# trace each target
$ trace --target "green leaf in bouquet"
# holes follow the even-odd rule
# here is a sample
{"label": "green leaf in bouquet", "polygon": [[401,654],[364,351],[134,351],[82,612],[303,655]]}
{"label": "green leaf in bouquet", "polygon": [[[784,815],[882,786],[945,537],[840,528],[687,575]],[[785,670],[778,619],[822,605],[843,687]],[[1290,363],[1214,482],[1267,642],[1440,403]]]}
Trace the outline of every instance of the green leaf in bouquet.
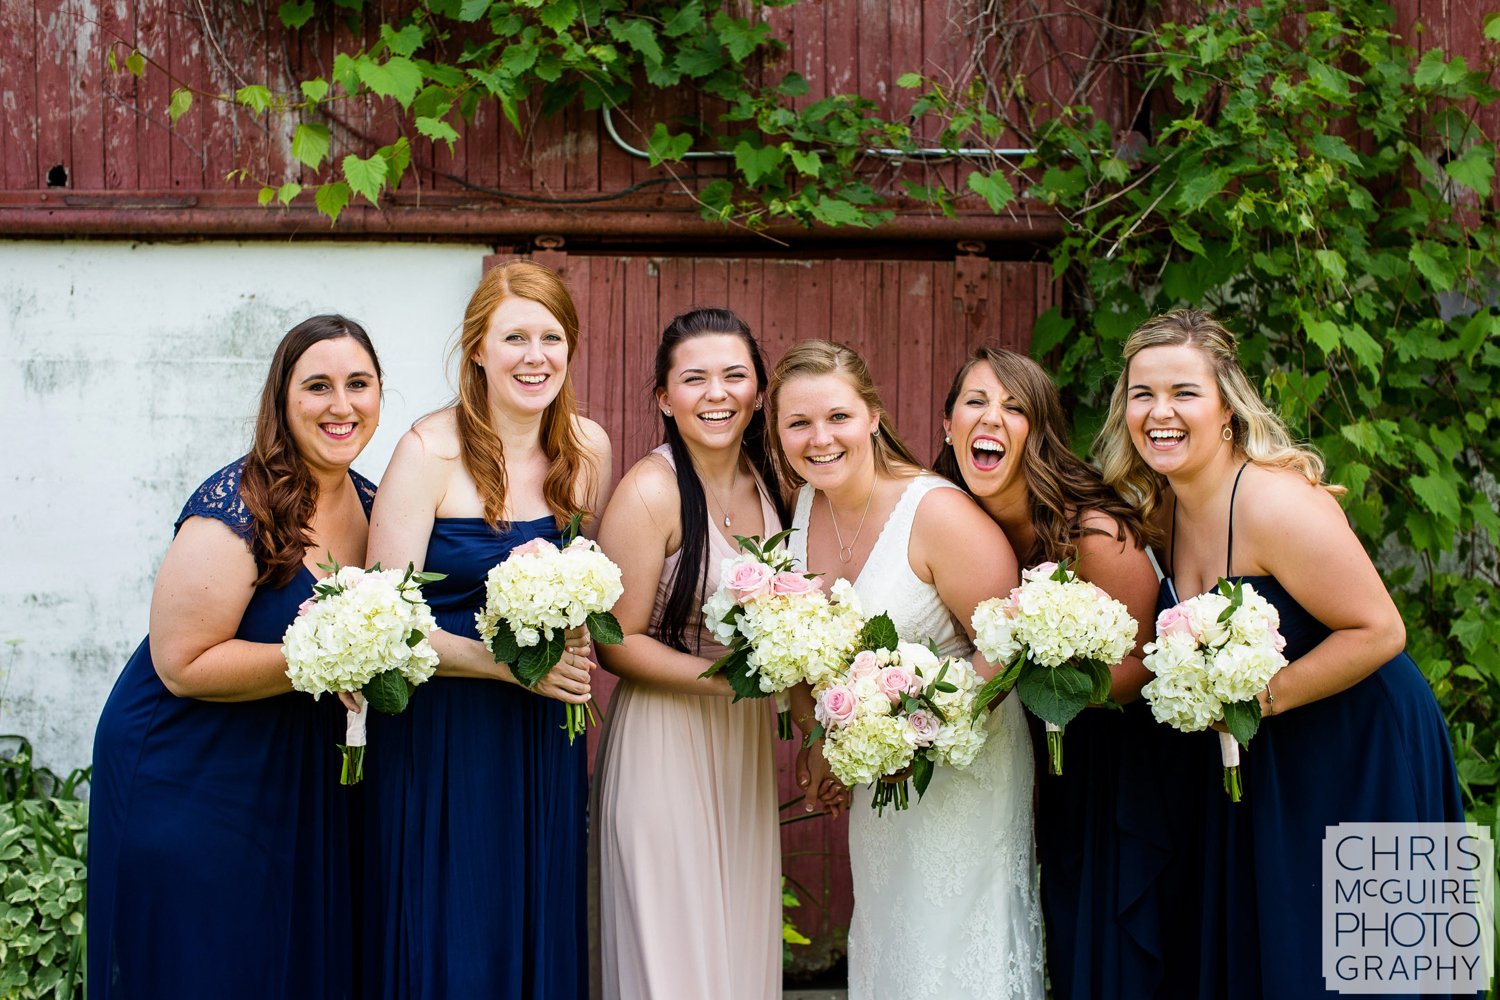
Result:
{"label": "green leaf in bouquet", "polygon": [[747,698],[765,698],[768,694],[760,689],[757,677],[748,670],[748,662],[752,651],[747,644],[739,650],[726,666],[725,673],[734,694],[733,701],[738,701]]}
{"label": "green leaf in bouquet", "polygon": [[734,535],[733,537],[741,550],[753,556],[758,560],[764,560],[758,536],[746,536]]}
{"label": "green leaf in bouquet", "polygon": [[1092,677],[1093,690],[1089,700],[1091,704],[1103,705],[1110,702],[1112,683],[1112,675],[1109,665],[1095,660],[1082,660],[1078,666]]}
{"label": "green leaf in bouquet", "polygon": [[1064,559],[1058,562],[1049,579],[1055,582],[1066,583],[1069,579],[1070,571],[1069,560]]}
{"label": "green leaf in bouquet", "polygon": [[323,570],[330,575],[336,574],[341,567],[337,560],[330,553],[326,553],[328,562],[321,562],[317,563],[318,568]]}
{"label": "green leaf in bouquet", "polygon": [[1241,746],[1247,747],[1257,731],[1262,715],[1258,699],[1253,698],[1242,702],[1224,704],[1224,721],[1230,733]]}
{"label": "green leaf in bouquet", "polygon": [[614,645],[623,643],[623,630],[615,616],[609,611],[591,613],[586,620],[586,625],[589,633],[595,643],[602,645]]}
{"label": "green leaf in bouquet", "polygon": [[1243,603],[1243,582],[1238,582],[1231,584],[1225,579],[1221,577],[1218,582],[1217,588],[1222,595],[1229,599],[1229,605],[1222,611],[1217,620],[1221,623],[1228,622]]}
{"label": "green leaf in bouquet", "polygon": [[860,632],[857,648],[861,650],[895,650],[899,642],[899,638],[893,622],[887,614],[881,613],[868,620]]}
{"label": "green leaf in bouquet", "polygon": [[935,764],[923,753],[918,753],[912,760],[912,783],[920,799],[924,794],[934,774]]}
{"label": "green leaf in bouquet", "polygon": [[[733,661],[742,654],[747,657],[746,645],[741,641],[737,640],[737,644],[722,656],[714,661],[699,677],[701,679],[710,677],[728,669]],[[740,664],[743,668],[743,658]]]}
{"label": "green leaf in bouquet", "polygon": [[562,540],[565,545],[574,540],[581,532],[584,515],[583,511],[575,511],[570,517],[567,525],[562,534]]}
{"label": "green leaf in bouquet", "polygon": [[372,709],[387,714],[398,714],[406,709],[414,688],[399,670],[391,669],[376,675],[363,687],[362,692]]}
{"label": "green leaf in bouquet", "polygon": [[419,630],[413,629],[407,638],[406,643],[410,648],[415,648],[426,636]]}
{"label": "green leaf in bouquet", "polygon": [[954,693],[958,690],[956,686],[950,682],[944,681],[935,681],[932,686],[935,691],[945,693]]}
{"label": "green leaf in bouquet", "polygon": [[743,605],[736,604],[725,614],[721,621],[722,624],[737,628],[738,622],[744,613],[744,609]]}
{"label": "green leaf in bouquet", "polygon": [[809,748],[820,739],[824,737],[826,730],[824,726],[821,722],[817,722],[814,726],[805,736],[803,742],[803,746]]}
{"label": "green leaf in bouquet", "polygon": [[512,672],[521,683],[529,688],[539,682],[560,660],[565,648],[565,635],[561,629],[553,631],[551,638],[544,636],[538,644],[521,648],[519,655],[511,664]]}
{"label": "green leaf in bouquet", "polygon": [[1087,706],[1093,690],[1092,680],[1082,672],[1064,667],[1053,668],[1031,663],[1028,668],[1022,670],[1016,686],[1017,693],[1025,707],[1043,721],[1063,727]]}
{"label": "green leaf in bouquet", "polygon": [[980,688],[976,696],[973,718],[977,719],[981,717],[996,697],[1010,690],[1014,684],[1019,668],[1019,661],[1008,669],[998,672]]}
{"label": "green leaf in bouquet", "polygon": [[507,621],[502,618],[496,621],[496,632],[488,644],[496,663],[514,664],[520,656],[520,647],[514,632]]}

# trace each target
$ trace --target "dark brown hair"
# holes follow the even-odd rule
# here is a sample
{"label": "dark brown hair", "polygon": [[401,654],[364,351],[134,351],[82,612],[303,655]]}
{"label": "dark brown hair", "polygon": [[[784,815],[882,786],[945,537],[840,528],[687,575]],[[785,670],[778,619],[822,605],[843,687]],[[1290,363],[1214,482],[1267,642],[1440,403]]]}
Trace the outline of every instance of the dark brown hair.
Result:
{"label": "dark brown hair", "polygon": [[544,499],[561,526],[580,508],[589,491],[578,489],[581,470],[593,471],[576,428],[576,402],[571,377],[571,363],[579,343],[579,324],[575,306],[561,277],[547,266],[519,259],[495,267],[486,273],[467,305],[458,344],[459,385],[456,414],[462,460],[483,499],[485,520],[494,526],[503,522],[507,485],[502,442],[491,420],[486,371],[474,358],[483,343],[496,308],[508,297],[531,299],[547,309],[564,329],[570,366],[557,396],[543,414],[540,432],[542,451],[551,460],[543,485]]}
{"label": "dark brown hair", "polygon": [[[1024,566],[1074,557],[1079,536],[1106,531],[1083,526],[1082,517],[1093,511],[1112,517],[1117,524],[1116,540],[1141,546],[1145,537],[1141,515],[1104,482],[1100,473],[1077,456],[1068,443],[1068,422],[1057,389],[1042,367],[1028,357],[1008,350],[980,345],[956,374],[944,403],[944,416],[950,419],[967,375],[977,364],[987,364],[1029,421],[1028,433],[1020,458],[1036,537],[1030,552],[1016,553]],[[968,492],[952,443],[941,445],[934,469]]]}
{"label": "dark brown hair", "polygon": [[273,356],[262,391],[252,447],[245,460],[239,486],[240,495],[253,521],[252,550],[261,569],[256,585],[284,586],[298,573],[311,540],[309,532],[318,497],[318,486],[296,445],[287,422],[287,404],[293,371],[301,356],[316,343],[347,337],[355,340],[371,359],[377,379],[383,378],[379,361],[368,334],[359,324],[340,315],[319,315],[299,323],[283,337]]}

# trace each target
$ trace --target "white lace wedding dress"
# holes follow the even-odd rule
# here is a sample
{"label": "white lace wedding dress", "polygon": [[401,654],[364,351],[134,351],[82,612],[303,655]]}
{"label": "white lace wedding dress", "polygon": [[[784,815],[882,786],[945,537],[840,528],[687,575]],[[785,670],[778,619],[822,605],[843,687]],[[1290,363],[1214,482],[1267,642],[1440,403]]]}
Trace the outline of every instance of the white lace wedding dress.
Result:
{"label": "white lace wedding dress", "polygon": [[[920,803],[914,793],[907,811],[870,809],[868,786],[855,789],[850,820],[850,851],[855,902],[848,942],[849,1000],[984,1000],[1004,998],[1043,999],[1042,938],[1032,821],[1033,754],[1019,699],[1012,695],[990,717],[988,740],[973,765],[962,771],[939,767]],[[889,517],[854,585],[866,614],[889,613],[903,641],[934,640],[942,655],[970,656],[973,648],[932,585],[922,582],[910,568],[907,548],[917,507],[930,489],[955,487],[939,477],[927,475],[912,479]],[[800,566],[806,567],[806,533],[814,491],[805,485],[798,498],[789,545]],[[830,574],[837,567],[809,567]]]}

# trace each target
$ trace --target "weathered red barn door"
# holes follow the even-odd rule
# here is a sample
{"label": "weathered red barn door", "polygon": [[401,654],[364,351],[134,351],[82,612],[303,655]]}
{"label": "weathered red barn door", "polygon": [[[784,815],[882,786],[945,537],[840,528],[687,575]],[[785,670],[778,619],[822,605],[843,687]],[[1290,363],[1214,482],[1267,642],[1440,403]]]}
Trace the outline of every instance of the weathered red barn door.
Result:
{"label": "weathered red barn door", "polygon": [[[588,414],[607,428],[613,442],[616,478],[660,441],[660,424],[650,395],[655,347],[661,329],[674,315],[697,306],[727,306],[747,320],[772,367],[790,345],[802,339],[827,338],[844,342],[864,354],[902,434],[920,457],[931,457],[941,436],[941,405],[954,371],[974,345],[985,341],[1024,350],[1035,317],[1053,303],[1054,287],[1046,264],[994,261],[971,254],[945,260],[783,260],[755,258],[593,255],[545,251],[532,258],[560,270],[570,286],[580,314],[581,345],[574,369],[575,385]],[[799,967],[823,968],[841,955],[852,902],[845,821],[816,820],[783,826],[784,871],[809,897],[795,919],[814,944],[793,951]],[[778,763],[783,803],[799,795],[790,773],[796,749],[791,742],[780,746]],[[614,679],[605,674],[596,689],[604,706]]]}

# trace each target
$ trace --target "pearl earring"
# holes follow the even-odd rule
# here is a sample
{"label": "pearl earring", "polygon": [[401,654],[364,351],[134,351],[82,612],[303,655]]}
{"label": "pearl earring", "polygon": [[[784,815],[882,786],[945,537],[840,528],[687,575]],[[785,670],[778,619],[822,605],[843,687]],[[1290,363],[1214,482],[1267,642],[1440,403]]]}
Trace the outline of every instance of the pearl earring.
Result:
{"label": "pearl earring", "polygon": [[951,438],[949,434],[945,434],[943,439],[945,445],[951,445]]}

